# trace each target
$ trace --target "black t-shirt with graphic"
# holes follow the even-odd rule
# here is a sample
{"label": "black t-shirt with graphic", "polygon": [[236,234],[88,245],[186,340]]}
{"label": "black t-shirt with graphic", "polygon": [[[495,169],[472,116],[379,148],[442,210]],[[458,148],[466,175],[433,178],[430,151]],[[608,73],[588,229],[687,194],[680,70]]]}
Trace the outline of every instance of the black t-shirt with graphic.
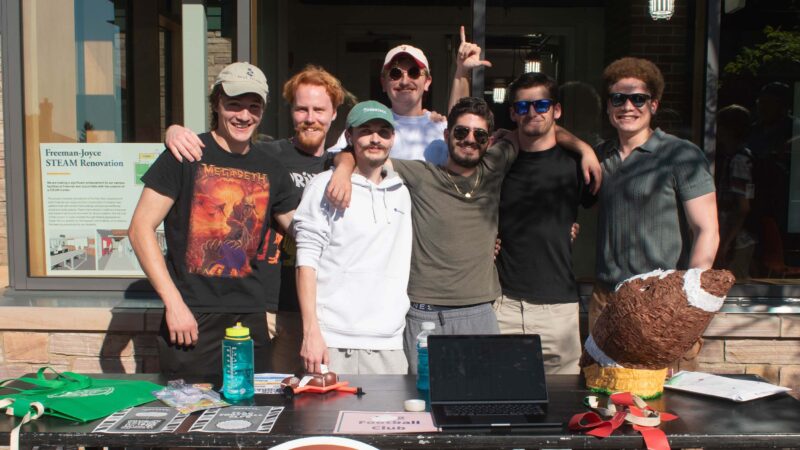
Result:
{"label": "black t-shirt with graphic", "polygon": [[592,199],[584,186],[578,155],[557,146],[547,150],[536,152],[521,152],[503,181],[499,212],[499,236],[501,240],[501,249],[496,262],[503,294],[518,298],[560,303],[577,301],[578,294],[572,267],[572,255],[570,239],[570,230],[577,217],[577,209],[580,204],[588,205]]}
{"label": "black t-shirt with graphic", "polygon": [[206,148],[200,162],[178,162],[169,151],[164,151],[142,178],[145,186],[176,200],[164,221],[167,250],[166,261],[169,273],[190,309],[196,312],[223,312],[236,313],[261,312],[277,302],[279,289],[278,264],[279,253],[271,226],[273,213],[283,213],[295,209],[299,201],[287,169],[261,144],[256,144],[244,155],[233,154],[221,149],[208,132],[199,136]]}
{"label": "black t-shirt with graphic", "polygon": [[[301,196],[306,185],[314,176],[328,169],[332,166],[334,154],[325,151],[321,156],[312,156],[296,148],[290,140],[283,139],[266,144],[269,150],[288,170],[292,179],[298,198]],[[275,235],[280,243],[281,279],[280,302],[278,309],[282,311],[300,311],[296,291],[295,266],[296,248],[294,239],[290,236],[284,236],[278,230]]]}

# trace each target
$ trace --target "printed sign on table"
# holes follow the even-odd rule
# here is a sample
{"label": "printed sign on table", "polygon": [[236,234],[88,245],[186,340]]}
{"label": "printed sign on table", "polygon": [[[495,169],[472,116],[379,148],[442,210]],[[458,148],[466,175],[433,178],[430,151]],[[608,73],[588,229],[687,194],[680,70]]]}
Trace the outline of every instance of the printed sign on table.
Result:
{"label": "printed sign on table", "polygon": [[122,410],[109,416],[105,419],[95,428],[93,432],[98,433],[113,433],[118,434],[141,433],[171,433],[175,431],[188,416],[188,414],[179,413],[176,409],[168,407],[135,407]]}
{"label": "printed sign on table", "polygon": [[269,433],[284,408],[280,407],[258,406],[231,406],[231,407],[211,409],[204,411],[191,427],[189,432],[230,433]]}

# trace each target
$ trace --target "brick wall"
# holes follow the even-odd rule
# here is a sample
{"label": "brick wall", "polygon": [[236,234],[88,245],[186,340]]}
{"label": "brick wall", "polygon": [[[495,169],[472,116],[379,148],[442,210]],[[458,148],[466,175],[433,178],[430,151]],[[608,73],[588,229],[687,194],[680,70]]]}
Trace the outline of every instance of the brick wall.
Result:
{"label": "brick wall", "polygon": [[658,65],[664,76],[666,84],[656,123],[666,131],[684,137],[690,137],[692,115],[691,106],[692,96],[691,87],[691,62],[693,58],[691,37],[693,30],[688,2],[675,2],[675,15],[668,21],[654,21],[649,17],[648,0],[635,0],[629,1],[613,0],[607,3],[606,14],[606,64],[625,56],[631,56],[649,59]]}

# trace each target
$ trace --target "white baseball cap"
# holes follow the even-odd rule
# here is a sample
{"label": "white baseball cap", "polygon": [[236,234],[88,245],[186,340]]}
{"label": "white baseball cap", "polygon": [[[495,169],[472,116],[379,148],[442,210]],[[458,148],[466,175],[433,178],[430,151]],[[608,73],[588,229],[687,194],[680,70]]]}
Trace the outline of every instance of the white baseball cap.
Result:
{"label": "white baseball cap", "polygon": [[407,55],[412,57],[420,68],[430,70],[427,58],[420,49],[409,45],[403,44],[392,49],[387,53],[384,61],[383,68],[387,69],[391,62],[399,56],[403,55]]}
{"label": "white baseball cap", "polygon": [[214,86],[221,84],[226,96],[233,97],[249,93],[253,93],[259,95],[266,105],[269,91],[266,77],[262,71],[257,67],[247,62],[236,62],[224,67],[215,80]]}

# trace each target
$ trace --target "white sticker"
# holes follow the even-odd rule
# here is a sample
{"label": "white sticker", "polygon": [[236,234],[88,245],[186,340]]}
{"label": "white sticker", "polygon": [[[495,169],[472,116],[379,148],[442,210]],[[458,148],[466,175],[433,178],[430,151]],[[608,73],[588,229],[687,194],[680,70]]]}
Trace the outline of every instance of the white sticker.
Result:
{"label": "white sticker", "polygon": [[313,376],[307,375],[300,380],[298,387],[302,387],[308,384],[313,378]]}
{"label": "white sticker", "polygon": [[329,371],[328,366],[324,364],[320,364],[320,370],[322,374],[327,374]]}

